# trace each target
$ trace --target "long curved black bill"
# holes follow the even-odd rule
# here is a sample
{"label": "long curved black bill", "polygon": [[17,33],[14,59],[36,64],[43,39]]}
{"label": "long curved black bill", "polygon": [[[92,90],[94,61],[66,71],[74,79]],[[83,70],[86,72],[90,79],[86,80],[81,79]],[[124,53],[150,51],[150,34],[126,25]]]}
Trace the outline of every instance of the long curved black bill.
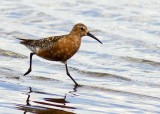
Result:
{"label": "long curved black bill", "polygon": [[102,42],[97,38],[89,32],[88,31],[87,35],[98,41],[98,42],[102,44]]}

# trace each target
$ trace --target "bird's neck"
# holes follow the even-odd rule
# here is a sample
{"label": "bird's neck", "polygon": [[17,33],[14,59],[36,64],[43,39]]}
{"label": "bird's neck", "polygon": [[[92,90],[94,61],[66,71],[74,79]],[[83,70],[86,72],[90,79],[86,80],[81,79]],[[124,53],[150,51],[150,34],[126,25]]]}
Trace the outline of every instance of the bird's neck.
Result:
{"label": "bird's neck", "polygon": [[73,35],[80,38],[83,37],[79,32],[72,30],[69,35],[73,36]]}
{"label": "bird's neck", "polygon": [[82,37],[76,34],[69,34],[69,37],[68,37],[71,44],[74,45],[75,48],[79,49],[79,48],[81,44],[81,39]]}

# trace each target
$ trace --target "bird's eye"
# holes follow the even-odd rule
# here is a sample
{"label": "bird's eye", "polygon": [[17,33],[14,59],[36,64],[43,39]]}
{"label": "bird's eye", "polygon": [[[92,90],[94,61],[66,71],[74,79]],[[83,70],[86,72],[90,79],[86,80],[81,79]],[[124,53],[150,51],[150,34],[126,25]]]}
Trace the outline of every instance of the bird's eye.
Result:
{"label": "bird's eye", "polygon": [[81,27],[81,30],[84,31],[84,29],[85,28]]}

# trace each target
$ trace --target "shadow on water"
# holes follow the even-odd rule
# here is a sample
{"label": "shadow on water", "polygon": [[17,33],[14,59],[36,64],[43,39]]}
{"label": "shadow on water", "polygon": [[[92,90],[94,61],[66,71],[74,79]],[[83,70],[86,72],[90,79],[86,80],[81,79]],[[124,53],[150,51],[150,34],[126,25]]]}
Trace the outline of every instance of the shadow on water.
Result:
{"label": "shadow on water", "polygon": [[[30,113],[45,114],[74,114],[73,112],[65,111],[65,109],[76,109],[75,107],[67,106],[68,102],[69,104],[70,102],[66,100],[67,96],[66,94],[61,98],[43,98],[43,101],[38,101],[30,100],[30,98],[31,98],[33,94],[31,93],[42,93],[40,92],[33,91],[31,87],[29,87],[29,92],[27,93],[26,104],[27,105],[16,105],[16,107],[19,111],[20,110],[24,111],[24,114]],[[48,93],[44,93],[42,94],[46,94]],[[61,109],[58,109],[59,108]]]}

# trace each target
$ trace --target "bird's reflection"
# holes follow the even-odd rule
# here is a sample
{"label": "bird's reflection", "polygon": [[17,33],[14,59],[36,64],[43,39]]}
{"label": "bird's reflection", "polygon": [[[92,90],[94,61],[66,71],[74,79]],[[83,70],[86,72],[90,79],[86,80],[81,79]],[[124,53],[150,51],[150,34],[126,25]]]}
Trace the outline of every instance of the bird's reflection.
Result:
{"label": "bird's reflection", "polygon": [[26,104],[27,106],[31,106],[29,102],[30,100],[29,101],[30,97],[30,93],[32,93],[33,92],[31,87],[29,87],[28,98],[27,96]]}
{"label": "bird's reflection", "polygon": [[73,89],[75,93],[76,91],[77,93],[77,88],[81,86],[79,85],[74,85]]}
{"label": "bird's reflection", "polygon": [[[39,94],[37,95],[44,94],[50,96],[51,96],[51,94],[43,92],[33,91],[31,87],[29,87],[29,91],[27,92],[26,105],[18,105],[18,107],[17,108],[24,111],[24,114],[28,113],[26,112],[33,113],[39,113],[44,114],[48,113],[59,114],[74,114],[73,112],[69,112],[64,110],[65,109],[76,109],[75,107],[67,105],[70,103],[70,102],[66,100],[68,94],[66,94],[62,97],[60,98],[52,98],[54,97],[48,98],[50,97],[46,98],[42,98],[44,99],[39,101],[33,99],[31,100],[30,100],[34,94]],[[74,86],[72,92],[76,92],[78,86]],[[50,107],[52,108],[47,108]],[[52,95],[54,96],[56,95]],[[56,96],[57,97],[57,94]]]}
{"label": "bird's reflection", "polygon": [[74,85],[73,88],[73,90],[68,92],[75,96],[79,96],[76,94],[77,92],[78,87],[81,87],[81,85]]}

